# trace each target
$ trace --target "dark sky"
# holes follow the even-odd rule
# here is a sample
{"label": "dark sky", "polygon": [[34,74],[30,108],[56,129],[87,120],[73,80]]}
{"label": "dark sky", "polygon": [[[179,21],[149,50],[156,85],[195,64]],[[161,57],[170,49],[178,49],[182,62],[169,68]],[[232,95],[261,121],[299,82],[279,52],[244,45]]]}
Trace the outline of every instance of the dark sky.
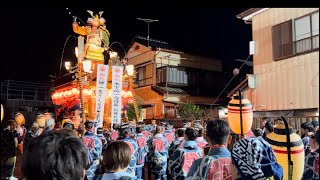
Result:
{"label": "dark sky", "polygon": [[[147,24],[136,19],[139,17],[159,20],[159,22],[150,24],[150,37],[165,41],[172,45],[175,49],[194,54],[210,57],[214,57],[222,59],[224,64],[224,71],[231,75],[233,68],[238,67],[242,64],[233,60],[236,59],[246,59],[249,53],[248,50],[249,42],[252,38],[251,31],[251,25],[247,25],[241,20],[236,18],[236,15],[247,9],[241,8],[229,8],[223,9],[207,8],[140,8],[104,8],[98,9],[90,9],[96,12],[103,10],[104,12],[103,17],[107,20],[106,25],[111,34],[110,43],[117,41],[123,44],[126,49],[135,35],[147,36]],[[30,81],[49,81],[49,74],[59,73],[59,67],[61,55],[66,38],[70,35],[76,35],[72,30],[72,18],[65,8],[55,9],[51,8],[23,9],[16,8],[12,9],[1,9],[1,32],[3,40],[1,44],[1,79],[23,80]],[[63,61],[69,59],[76,62],[76,58],[73,54],[76,41],[71,37],[66,45]],[[89,16],[85,9],[69,8],[85,22]],[[115,45],[111,48],[120,52],[122,51],[119,45]]]}

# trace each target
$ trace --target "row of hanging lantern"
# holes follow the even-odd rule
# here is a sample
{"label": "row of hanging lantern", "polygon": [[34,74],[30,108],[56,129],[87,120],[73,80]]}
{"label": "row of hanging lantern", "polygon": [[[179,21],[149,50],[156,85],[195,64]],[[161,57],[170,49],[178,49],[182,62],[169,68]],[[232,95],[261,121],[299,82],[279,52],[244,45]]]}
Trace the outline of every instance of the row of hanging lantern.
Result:
{"label": "row of hanging lantern", "polygon": [[[69,89],[61,91],[57,91],[53,93],[51,97],[54,104],[61,104],[64,100],[68,98],[72,98],[79,97],[80,92],[79,91],[77,88],[71,88],[73,89]],[[95,93],[94,94],[95,89],[91,89],[85,88],[83,90],[83,96],[85,97],[94,95]],[[124,98],[132,98],[133,96],[132,92],[130,91],[128,91],[122,90],[121,95]],[[106,98],[111,98],[112,96],[112,92],[111,90],[107,90]]]}

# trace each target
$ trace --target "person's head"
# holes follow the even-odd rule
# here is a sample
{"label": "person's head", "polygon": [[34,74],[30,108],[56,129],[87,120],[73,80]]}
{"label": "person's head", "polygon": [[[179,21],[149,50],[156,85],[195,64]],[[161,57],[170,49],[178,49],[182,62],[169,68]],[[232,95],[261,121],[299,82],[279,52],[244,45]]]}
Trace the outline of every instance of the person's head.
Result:
{"label": "person's head", "polygon": [[184,137],[185,128],[184,130],[184,128],[180,128],[175,132],[177,137]]}
{"label": "person's head", "polygon": [[313,123],[305,122],[301,124],[301,135],[305,135],[310,132],[314,132],[314,128],[312,124]]}
{"label": "person's head", "polygon": [[199,128],[198,131],[198,137],[202,137],[204,133],[204,129],[203,128]]}
{"label": "person's head", "polygon": [[129,124],[125,124],[121,125],[121,127],[117,130],[119,130],[119,134],[120,138],[125,138],[130,137],[130,128]]}
{"label": "person's head", "polygon": [[11,130],[13,130],[17,128],[17,124],[15,120],[11,119],[10,120],[9,119],[7,123]]}
{"label": "person's head", "polygon": [[157,134],[161,133],[162,131],[162,127],[161,126],[157,126],[154,133]]}
{"label": "person's head", "polygon": [[94,130],[94,121],[87,120],[84,124],[85,125],[85,129],[90,132],[93,132]]}
{"label": "person's head", "polygon": [[225,121],[218,119],[210,121],[207,122],[206,132],[206,135],[207,139],[211,145],[220,144],[222,144],[227,145],[228,141],[228,138],[230,134],[230,129],[229,124]]}
{"label": "person's head", "polygon": [[173,125],[169,122],[167,122],[166,125],[166,129],[172,129]]}
{"label": "person's head", "polygon": [[63,129],[64,130],[52,131],[48,131],[35,138],[31,140],[29,144],[26,148],[23,154],[22,161],[22,171],[23,177],[27,180],[44,180],[42,179],[51,180],[58,179],[79,180],[84,178],[85,173],[86,163],[87,151],[81,140],[71,130]]}
{"label": "person's head", "polygon": [[46,120],[46,126],[51,129],[53,129],[55,125],[55,120],[52,118],[50,118]]}
{"label": "person's head", "polygon": [[270,121],[270,119],[266,117],[263,117],[260,122],[260,124],[262,128],[265,127],[266,122],[269,121]]}
{"label": "person's head", "polygon": [[33,122],[31,128],[30,128],[32,132],[33,130],[34,134],[39,128],[38,123],[37,122]]}
{"label": "person's head", "polygon": [[116,130],[118,130],[119,126],[119,124],[115,123],[113,125],[113,129]]}
{"label": "person's head", "polygon": [[142,121],[139,121],[138,124],[138,126],[144,126],[146,124]]}
{"label": "person's head", "polygon": [[319,128],[319,121],[315,120],[314,120],[311,122],[314,128],[314,131],[317,131]]}
{"label": "person's head", "polygon": [[142,133],[143,129],[143,127],[142,126],[138,126],[136,129],[136,132],[137,134]]}
{"label": "person's head", "polygon": [[156,125],[156,120],[151,120],[151,124],[154,125]]}
{"label": "person's head", "polygon": [[261,137],[263,134],[262,129],[258,128],[256,129],[254,129],[253,132],[254,136],[257,137]]}
{"label": "person's head", "polygon": [[317,133],[313,133],[310,137],[310,143],[309,141],[311,149],[318,149],[319,147],[319,137],[320,139],[319,134],[319,129],[315,132]]}
{"label": "person's head", "polygon": [[68,121],[63,124],[63,128],[67,129],[74,130],[74,124],[70,121],[71,122]]}
{"label": "person's head", "polygon": [[265,129],[268,131],[266,133],[268,134],[272,132],[273,132],[274,128],[274,122],[270,120],[266,122],[265,125]]}
{"label": "person's head", "polygon": [[106,149],[103,153],[103,160],[105,168],[109,171],[115,172],[122,171],[126,171],[127,168],[131,159],[131,150],[128,144],[122,141],[114,141],[108,145]]}
{"label": "person's head", "polygon": [[186,128],[184,137],[186,141],[194,141],[198,136],[198,130],[197,130],[194,128]]}
{"label": "person's head", "polygon": [[97,130],[97,134],[103,134],[104,132],[103,128],[102,127],[98,127]]}
{"label": "person's head", "polygon": [[276,157],[273,150],[268,142],[261,138],[243,138],[242,140],[236,141],[231,151],[231,155],[232,163],[231,162],[232,179],[264,179],[268,177],[274,177],[274,179],[282,179],[283,175],[283,170],[281,166],[277,162]]}

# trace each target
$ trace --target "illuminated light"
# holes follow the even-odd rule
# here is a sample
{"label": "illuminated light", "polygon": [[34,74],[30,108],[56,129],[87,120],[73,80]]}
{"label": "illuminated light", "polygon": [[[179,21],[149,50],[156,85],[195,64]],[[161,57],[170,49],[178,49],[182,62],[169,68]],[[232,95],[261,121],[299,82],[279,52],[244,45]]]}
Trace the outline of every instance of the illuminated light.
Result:
{"label": "illuminated light", "polygon": [[[241,130],[240,113],[242,113],[242,122],[243,134],[245,134],[250,131],[253,121],[253,115],[252,106],[249,100],[245,98],[243,97],[245,96],[239,97],[240,96],[234,96],[232,100],[229,102],[228,109],[228,114],[227,114],[230,127],[230,128],[233,132],[237,134],[241,134]],[[242,112],[240,112],[240,107],[241,106],[242,106]],[[240,101],[240,97],[241,98],[241,105],[240,106]]]}
{"label": "illuminated light", "polygon": [[131,97],[129,100],[128,98],[128,103],[133,103],[133,99]]}
{"label": "illuminated light", "polygon": [[71,91],[73,95],[76,95],[78,92],[79,91],[75,88],[71,88],[73,89]]}
{"label": "illuminated light", "polygon": [[88,94],[87,95],[91,96],[92,94],[92,90],[90,90],[92,89],[88,90]]}
{"label": "illuminated light", "polygon": [[91,72],[92,61],[90,60],[84,60],[83,62],[83,66],[84,72],[91,73],[92,71]]}
{"label": "illuminated light", "polygon": [[121,96],[125,96],[126,94],[126,93],[123,89],[121,92]]}
{"label": "illuminated light", "polygon": [[134,65],[127,65],[126,68],[127,72],[129,76],[133,76],[134,70]]}
{"label": "illuminated light", "polygon": [[108,53],[110,54],[110,58],[117,58],[118,56],[117,52],[111,51]]}
{"label": "illuminated light", "polygon": [[83,89],[83,94],[86,95],[88,94],[88,89]]}
{"label": "illuminated light", "polygon": [[133,95],[131,91],[127,91],[127,97],[133,97]]}
{"label": "illuminated light", "polygon": [[75,54],[78,59],[79,52],[78,47],[75,47]]}
{"label": "illuminated light", "polygon": [[67,91],[68,97],[72,96],[72,91],[70,90]]}
{"label": "illuminated light", "polygon": [[62,90],[59,94],[59,98],[62,98],[63,97],[63,93]]}
{"label": "illuminated light", "polygon": [[68,96],[68,92],[66,91],[63,92],[63,97],[67,97]]}
{"label": "illuminated light", "polygon": [[65,66],[66,70],[70,70],[71,66],[71,62],[70,61],[66,61],[65,64]]}

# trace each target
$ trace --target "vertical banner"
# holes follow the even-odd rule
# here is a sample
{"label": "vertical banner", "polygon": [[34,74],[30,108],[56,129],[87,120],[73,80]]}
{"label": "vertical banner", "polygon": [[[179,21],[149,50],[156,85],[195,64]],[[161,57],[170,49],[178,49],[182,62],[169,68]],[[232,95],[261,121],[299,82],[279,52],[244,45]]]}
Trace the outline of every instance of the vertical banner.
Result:
{"label": "vertical banner", "polygon": [[123,66],[112,66],[112,116],[111,114],[112,120],[112,124],[115,123],[121,124],[121,106],[122,102],[121,97],[122,86],[122,82]]}
{"label": "vertical banner", "polygon": [[108,75],[108,71],[109,67],[108,65],[98,64],[97,65],[97,70],[96,89],[96,119],[97,127],[102,127],[103,125],[104,103],[105,105],[106,90]]}

